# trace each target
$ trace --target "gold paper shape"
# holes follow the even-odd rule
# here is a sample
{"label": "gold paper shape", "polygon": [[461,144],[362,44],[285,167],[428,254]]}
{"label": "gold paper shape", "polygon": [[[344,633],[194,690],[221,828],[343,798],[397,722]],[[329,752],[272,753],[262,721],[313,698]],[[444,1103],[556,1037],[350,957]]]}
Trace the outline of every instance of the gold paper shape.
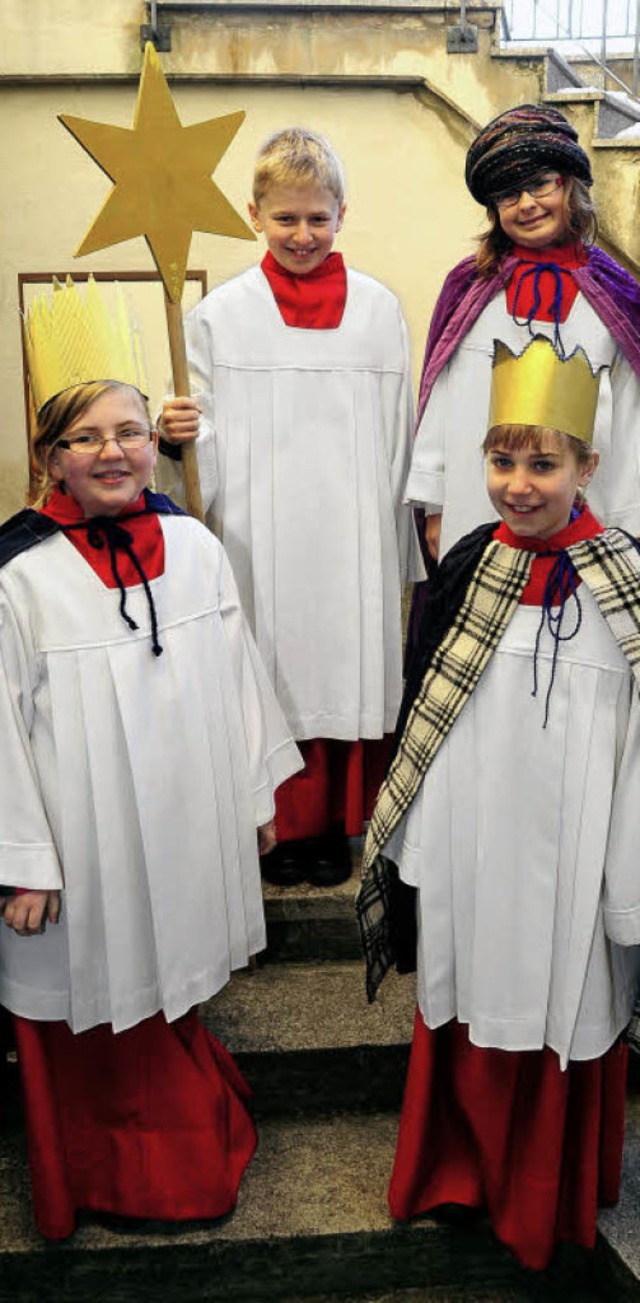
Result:
{"label": "gold paper shape", "polygon": [[23,327],[31,391],[36,412],[52,397],[75,385],[97,380],[110,379],[135,386],[143,393],[148,393],[137,329],[130,320],[120,286],[116,285],[116,314],[112,314],[92,276],[83,298],[69,276],[64,287],[54,278],[54,294],[48,298],[44,293],[35,298],[24,319]]}
{"label": "gold paper shape", "polygon": [[243,111],[184,127],[180,121],[154,46],[147,42],[133,128],[121,128],[61,114],[58,118],[115,184],[74,256],[81,256],[141,235],[146,239],[171,301],[180,302],[193,230],[252,240],[257,238],[210,177],[245,118]]}
{"label": "gold paper shape", "polygon": [[498,426],[512,425],[540,426],[556,430],[579,439],[586,443],[591,444],[600,382],[600,370],[594,374],[584,351],[579,347],[566,360],[560,357],[549,340],[543,336],[535,336],[521,355],[517,356],[502,341],[494,340],[494,356],[488,429]]}

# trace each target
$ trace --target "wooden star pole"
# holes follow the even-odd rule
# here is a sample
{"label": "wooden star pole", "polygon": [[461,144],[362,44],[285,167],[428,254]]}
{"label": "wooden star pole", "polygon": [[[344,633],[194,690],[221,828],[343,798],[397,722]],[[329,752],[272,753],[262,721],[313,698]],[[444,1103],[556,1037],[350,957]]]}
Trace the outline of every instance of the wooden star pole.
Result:
{"label": "wooden star pole", "polygon": [[[193,230],[251,240],[257,238],[212,180],[213,173],[245,117],[243,111],[188,126],[182,126],[153,44],[146,45],[133,128],[121,128],[60,114],[58,118],[115,184],[74,256],[81,256],[141,235],[146,239],[163,283],[175,396],[189,396],[190,390],[181,302]],[[187,509],[202,521],[204,517],[194,442],[183,445],[182,456]]]}

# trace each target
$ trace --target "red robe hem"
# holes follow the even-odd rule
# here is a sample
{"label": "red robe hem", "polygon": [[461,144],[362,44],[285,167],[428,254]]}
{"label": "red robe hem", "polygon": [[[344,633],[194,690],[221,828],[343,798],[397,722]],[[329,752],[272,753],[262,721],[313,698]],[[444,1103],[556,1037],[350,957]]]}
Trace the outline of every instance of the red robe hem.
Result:
{"label": "red robe hem", "polygon": [[614,1204],[619,1197],[626,1090],[627,1047],[618,1041],[600,1060],[571,1061],[566,1072],[561,1072],[557,1055],[549,1049],[519,1052],[479,1048],[471,1044],[466,1027],[454,1020],[432,1032],[417,1011],[394,1166],[388,1196],[391,1216],[400,1222],[450,1203],[487,1210],[495,1234],[526,1267],[541,1270],[548,1265],[557,1242],[567,1239],[590,1249],[595,1245],[597,1206]]}
{"label": "red robe hem", "polygon": [[118,1035],[105,1025],[74,1035],[65,1023],[34,1021],[13,1017],[23,1086],[34,1213],[37,1228],[44,1237],[55,1240],[71,1236],[80,1210],[100,1211],[135,1218],[177,1221],[220,1218],[234,1209],[240,1181],[257,1145],[256,1129],[247,1107],[250,1091],[230,1054],[205,1028],[194,1010],[169,1025],[161,1013]]}

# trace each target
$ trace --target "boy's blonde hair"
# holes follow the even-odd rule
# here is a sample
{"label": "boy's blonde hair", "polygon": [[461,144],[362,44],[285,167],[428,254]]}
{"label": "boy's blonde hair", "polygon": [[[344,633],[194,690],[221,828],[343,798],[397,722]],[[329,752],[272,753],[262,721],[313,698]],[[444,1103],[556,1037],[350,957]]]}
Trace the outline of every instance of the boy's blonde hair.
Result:
{"label": "boy's blonde hair", "polygon": [[260,148],[255,165],[253,185],[253,200],[258,208],[269,188],[276,186],[300,187],[314,185],[329,190],[335,197],[339,205],[343,205],[345,184],[342,164],[331,144],[324,136],[301,127],[290,127],[271,135]]}
{"label": "boy's blonde hair", "polygon": [[96,400],[109,391],[129,388],[140,397],[141,406],[149,417],[149,424],[153,425],[150,415],[147,401],[140,391],[119,381],[100,380],[81,384],[65,390],[51,398],[42,408],[38,414],[31,450],[32,458],[32,482],[29,496],[31,505],[37,509],[45,505],[54,487],[54,481],[50,473],[50,458],[56,444],[69,428],[88,408]]}
{"label": "boy's blonde hair", "polygon": [[565,443],[580,466],[588,466],[594,457],[591,445],[582,440],[549,427],[513,424],[495,426],[490,429],[483,442],[482,449],[485,456],[494,449],[498,448],[505,451],[514,452],[529,448],[538,452],[542,451],[544,443],[549,437],[558,444]]}

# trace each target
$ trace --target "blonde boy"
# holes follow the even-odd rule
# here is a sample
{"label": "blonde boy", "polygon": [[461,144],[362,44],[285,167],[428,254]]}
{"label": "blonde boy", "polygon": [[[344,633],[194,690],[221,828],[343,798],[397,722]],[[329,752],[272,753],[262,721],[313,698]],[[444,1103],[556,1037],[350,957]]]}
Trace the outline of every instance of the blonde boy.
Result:
{"label": "blonde boy", "polygon": [[318,886],[340,881],[350,874],[347,835],[359,834],[380,778],[401,695],[400,601],[414,540],[410,512],[401,505],[413,427],[407,332],[399,305],[389,290],[369,277],[346,268],[333,246],[345,214],[342,166],[328,140],[303,128],[290,128],[270,137],[259,151],[249,212],[254,229],[265,236],[268,249],[261,263],[212,291],[186,320],[187,351],[199,400],[173,399],[164,404],[161,482],[170,493],[180,492],[180,445],[197,434],[199,463],[208,523],[225,542],[245,610],[295,738],[301,742],[307,768],[300,781],[282,788],[276,818],[280,845],[263,863],[263,876],[286,886],[307,878]]}

